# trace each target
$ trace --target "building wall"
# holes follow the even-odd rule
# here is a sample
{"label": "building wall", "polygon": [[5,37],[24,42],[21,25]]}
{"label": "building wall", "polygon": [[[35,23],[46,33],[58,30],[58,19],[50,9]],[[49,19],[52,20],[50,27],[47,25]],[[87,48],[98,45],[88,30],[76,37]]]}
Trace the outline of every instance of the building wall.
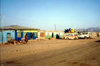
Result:
{"label": "building wall", "polygon": [[46,37],[46,32],[44,31],[38,31],[38,39],[45,39],[46,38],[45,35]]}
{"label": "building wall", "polygon": [[23,39],[23,33],[24,32],[20,31],[15,30],[15,40],[20,41],[21,39],[22,37]]}
{"label": "building wall", "polygon": [[60,32],[59,36],[61,37],[59,38],[64,38],[64,32]]}
{"label": "building wall", "polygon": [[59,32],[54,32],[54,37],[55,39],[59,38]]}
{"label": "building wall", "polygon": [[2,43],[2,32],[0,32],[0,43]]}
{"label": "building wall", "polygon": [[[10,34],[10,38],[13,39],[15,39],[15,31],[13,30],[10,30],[6,31],[0,32],[0,43],[2,43],[2,40],[4,43],[7,42],[7,34],[9,33]],[[2,39],[2,34],[3,35],[3,41]]]}
{"label": "building wall", "polygon": [[55,31],[54,30],[53,35],[55,39],[60,39],[58,38],[62,39],[64,36],[64,32],[60,31]]}
{"label": "building wall", "polygon": [[53,38],[53,32],[45,32],[45,37],[46,39],[51,38]]}
{"label": "building wall", "polygon": [[[28,35],[28,40],[32,39],[35,40],[37,38],[38,34],[38,30],[23,30],[24,36],[23,36],[24,38],[27,33]],[[29,37],[32,35],[32,38]]]}
{"label": "building wall", "polygon": [[[45,39],[53,38],[57,39],[58,38],[63,38],[64,34],[64,32],[62,31],[39,31],[41,32],[45,32]],[[40,33],[39,32],[39,34],[40,34]],[[40,37],[40,36],[39,35],[39,37]]]}
{"label": "building wall", "polygon": [[[36,39],[38,34],[38,30],[16,30],[15,35],[16,39],[14,39],[20,41],[22,39],[20,38],[25,38],[26,33],[28,36],[28,40],[33,39],[35,40]],[[29,37],[32,35],[32,38]]]}

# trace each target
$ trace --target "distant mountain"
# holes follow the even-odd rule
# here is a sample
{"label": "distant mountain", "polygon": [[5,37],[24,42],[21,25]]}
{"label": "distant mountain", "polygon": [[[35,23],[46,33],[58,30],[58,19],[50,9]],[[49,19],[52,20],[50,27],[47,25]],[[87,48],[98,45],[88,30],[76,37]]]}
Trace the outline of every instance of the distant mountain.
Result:
{"label": "distant mountain", "polygon": [[86,31],[91,32],[100,32],[100,28],[98,27],[89,27],[91,28],[83,29],[77,29],[77,31],[85,31],[88,32]]}
{"label": "distant mountain", "polygon": [[93,32],[100,32],[100,28],[96,27],[92,27],[85,30],[88,30],[86,31]]}
{"label": "distant mountain", "polygon": [[6,26],[0,27],[0,29],[4,29],[6,30],[13,29],[11,30],[20,29],[33,29],[40,30],[36,28],[25,27],[25,26],[13,25],[9,25],[11,26]]}

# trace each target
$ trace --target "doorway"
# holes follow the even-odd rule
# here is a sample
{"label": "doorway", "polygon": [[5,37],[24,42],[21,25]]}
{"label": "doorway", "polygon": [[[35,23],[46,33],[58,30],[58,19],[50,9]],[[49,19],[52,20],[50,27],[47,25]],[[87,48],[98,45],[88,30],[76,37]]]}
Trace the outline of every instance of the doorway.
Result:
{"label": "doorway", "polygon": [[33,39],[33,33],[30,33],[30,39]]}
{"label": "doorway", "polygon": [[7,41],[11,40],[11,33],[7,33]]}

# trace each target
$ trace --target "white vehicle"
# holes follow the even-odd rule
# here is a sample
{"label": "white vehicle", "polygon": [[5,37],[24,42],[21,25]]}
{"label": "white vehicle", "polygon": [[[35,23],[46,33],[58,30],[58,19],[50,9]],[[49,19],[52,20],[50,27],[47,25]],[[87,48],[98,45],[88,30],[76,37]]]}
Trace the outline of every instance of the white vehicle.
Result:
{"label": "white vehicle", "polygon": [[80,32],[82,33],[78,33],[78,38],[82,38],[86,39],[90,38],[90,32]]}
{"label": "white vehicle", "polygon": [[78,39],[78,34],[76,33],[65,33],[64,36],[65,39]]}

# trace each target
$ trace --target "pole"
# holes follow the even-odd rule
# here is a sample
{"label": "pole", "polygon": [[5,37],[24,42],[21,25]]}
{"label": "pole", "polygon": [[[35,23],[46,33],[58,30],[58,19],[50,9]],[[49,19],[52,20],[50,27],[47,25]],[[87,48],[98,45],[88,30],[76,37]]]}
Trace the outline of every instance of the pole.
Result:
{"label": "pole", "polygon": [[1,27],[3,28],[1,28],[2,32],[2,45],[3,43],[3,29],[4,17],[5,16],[1,15],[1,21],[2,19],[1,23]]}

